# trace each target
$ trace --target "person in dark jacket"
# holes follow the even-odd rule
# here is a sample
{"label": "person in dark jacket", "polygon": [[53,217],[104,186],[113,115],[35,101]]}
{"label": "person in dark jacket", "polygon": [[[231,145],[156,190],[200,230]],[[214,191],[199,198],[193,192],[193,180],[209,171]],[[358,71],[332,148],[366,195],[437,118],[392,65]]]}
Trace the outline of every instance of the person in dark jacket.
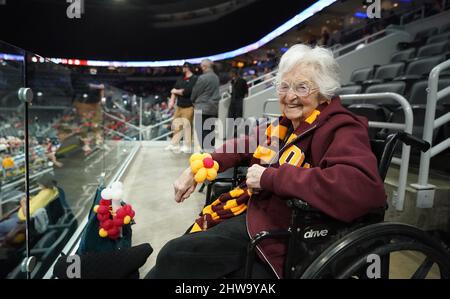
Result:
{"label": "person in dark jacket", "polygon": [[243,100],[248,94],[248,88],[247,83],[240,75],[238,70],[234,69],[230,72],[231,74],[231,100],[229,110],[229,117],[234,119],[242,117],[243,113]]}
{"label": "person in dark jacket", "polygon": [[[292,210],[286,204],[286,198],[301,198],[313,207],[338,220],[348,223],[366,214],[373,209],[383,207],[386,200],[384,186],[377,169],[377,160],[370,147],[367,119],[354,115],[343,107],[335,93],[339,86],[338,65],[331,51],[321,47],[312,47],[300,44],[292,47],[281,57],[276,85],[282,116],[262,132],[269,138],[259,138],[264,141],[254,150],[251,145],[256,141],[254,135],[231,140],[212,154],[212,159],[218,163],[218,173],[237,165],[250,165],[245,182],[249,198],[243,207],[238,209],[240,214],[222,220],[216,215],[211,226],[208,222],[207,208],[202,211],[205,217],[202,227],[198,225],[196,231],[170,241],[160,250],[155,267],[148,273],[148,278],[218,278],[243,272],[248,241],[260,231],[288,230]],[[287,248],[286,240],[278,239],[263,240],[257,247],[258,261],[254,270],[255,278],[282,277]],[[188,167],[175,182],[175,201],[182,202],[194,192],[196,184],[192,171]],[[245,147],[247,152],[237,151]],[[236,195],[243,196],[241,191]]]}
{"label": "person in dark jacket", "polygon": [[[190,97],[191,97],[192,90],[197,80],[197,76],[193,74],[193,65],[187,62],[184,63],[182,68],[183,72],[183,77],[177,80],[174,87],[171,91],[171,97],[169,101],[169,111],[174,106],[176,100],[176,107],[172,124],[173,130],[173,135],[170,145],[165,149],[177,152],[181,151],[187,153],[191,152],[192,125],[193,125],[194,108]],[[184,138],[184,145],[180,148],[179,144],[183,136]]]}

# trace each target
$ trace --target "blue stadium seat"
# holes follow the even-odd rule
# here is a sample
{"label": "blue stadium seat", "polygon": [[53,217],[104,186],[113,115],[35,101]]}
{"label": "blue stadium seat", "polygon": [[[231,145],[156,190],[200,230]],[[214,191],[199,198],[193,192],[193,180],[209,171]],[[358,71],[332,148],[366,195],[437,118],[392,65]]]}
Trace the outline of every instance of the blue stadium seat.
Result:
{"label": "blue stadium seat", "polygon": [[[396,82],[385,83],[372,85],[368,86],[365,92],[366,93],[374,93],[389,92],[396,93],[402,95],[404,95],[406,83],[405,82],[399,81],[394,81]],[[399,106],[398,102],[390,98],[381,98],[371,103],[373,103],[379,105],[385,106],[390,108],[393,107]]]}
{"label": "blue stadium seat", "polygon": [[365,67],[363,68],[357,69],[352,72],[350,80],[351,82],[358,83],[365,81],[371,78],[373,72],[373,68],[371,67]]}
{"label": "blue stadium seat", "polygon": [[418,57],[422,57],[438,55],[443,54],[446,52],[449,46],[450,42],[447,40],[445,41],[439,42],[431,44],[426,45],[418,49],[417,56]]}
{"label": "blue stadium seat", "polygon": [[395,80],[415,80],[419,79],[423,76],[427,76],[432,69],[437,65],[444,61],[446,59],[442,54],[438,56],[428,57],[416,60],[409,63],[407,67],[404,75],[399,77],[395,78]]}
{"label": "blue stadium seat", "polygon": [[405,67],[405,63],[403,62],[395,62],[397,63],[385,64],[387,65],[382,65],[376,68],[375,75],[374,73],[373,79],[364,81],[364,84],[368,84],[381,83],[385,80],[392,79],[396,77],[397,77],[403,73]]}
{"label": "blue stadium seat", "polygon": [[434,36],[430,36],[427,40],[427,44],[430,44],[440,42],[449,41],[450,39],[450,32],[445,32]]}

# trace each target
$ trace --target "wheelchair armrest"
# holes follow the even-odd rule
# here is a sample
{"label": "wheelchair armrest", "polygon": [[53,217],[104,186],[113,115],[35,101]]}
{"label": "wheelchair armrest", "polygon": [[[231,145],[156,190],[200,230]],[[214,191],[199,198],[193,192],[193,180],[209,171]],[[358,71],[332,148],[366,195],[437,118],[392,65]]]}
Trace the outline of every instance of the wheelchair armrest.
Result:
{"label": "wheelchair armrest", "polygon": [[214,180],[209,182],[209,184],[213,185],[214,184],[220,182],[231,182],[231,184],[234,180],[234,178],[218,178]]}
{"label": "wheelchair armrest", "polygon": [[292,198],[292,199],[287,200],[287,203],[288,207],[296,209],[299,209],[303,211],[320,211],[311,206],[306,202],[300,199],[296,198]]}
{"label": "wheelchair armrest", "polygon": [[423,152],[427,152],[431,145],[426,141],[405,132],[401,132],[398,138],[404,143],[414,148],[416,148]]}
{"label": "wheelchair armrest", "polygon": [[262,241],[266,239],[283,238],[288,238],[292,235],[290,230],[278,230],[276,231],[262,231],[256,234],[250,241],[247,248],[247,254],[245,267],[244,276],[246,279],[250,279],[252,275],[253,266],[255,254],[256,246]]}

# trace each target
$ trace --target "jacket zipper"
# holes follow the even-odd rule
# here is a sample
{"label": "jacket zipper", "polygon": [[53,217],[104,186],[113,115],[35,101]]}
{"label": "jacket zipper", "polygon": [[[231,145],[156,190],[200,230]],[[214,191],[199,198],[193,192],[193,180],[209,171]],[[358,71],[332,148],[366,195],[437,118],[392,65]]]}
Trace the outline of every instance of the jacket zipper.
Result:
{"label": "jacket zipper", "polygon": [[[276,275],[277,279],[281,279],[280,278],[278,274],[272,265],[266,257],[262,251],[259,247],[260,246],[256,245],[256,248],[263,257],[274,273]],[[246,214],[246,227],[249,238],[252,239],[252,237],[249,231],[248,224],[248,211]],[[251,197],[250,197],[247,204],[247,212],[249,209],[250,205]],[[252,271],[252,269],[249,270]]]}
{"label": "jacket zipper", "polygon": [[[313,130],[317,127],[317,124],[305,131],[289,143],[285,144],[278,152],[278,155],[275,155],[276,158],[288,145],[291,145],[297,141],[306,134]],[[262,250],[259,246],[260,245],[256,245],[256,248],[263,257],[272,270],[275,274],[278,279],[280,279],[279,275],[278,274],[272,265],[264,254]],[[246,213],[246,227],[249,238],[252,239],[252,237],[249,231],[248,224],[248,212]],[[250,197],[247,204],[247,210],[249,211],[251,199],[251,197]],[[272,160],[269,165],[266,167],[268,168],[273,164]],[[249,270],[252,271],[252,269]]]}

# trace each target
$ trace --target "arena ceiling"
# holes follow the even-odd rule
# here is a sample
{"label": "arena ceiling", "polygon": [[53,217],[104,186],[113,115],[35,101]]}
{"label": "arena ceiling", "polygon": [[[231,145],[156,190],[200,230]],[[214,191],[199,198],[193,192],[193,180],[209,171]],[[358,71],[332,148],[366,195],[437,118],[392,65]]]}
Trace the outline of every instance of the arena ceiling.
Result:
{"label": "arena ceiling", "polygon": [[159,60],[206,56],[236,49],[256,41],[315,2],[311,0],[149,0],[84,0],[84,11],[79,19],[67,17],[67,9],[70,4],[62,0],[2,0],[6,4],[0,5],[0,39],[46,57],[58,57],[105,60]]}

